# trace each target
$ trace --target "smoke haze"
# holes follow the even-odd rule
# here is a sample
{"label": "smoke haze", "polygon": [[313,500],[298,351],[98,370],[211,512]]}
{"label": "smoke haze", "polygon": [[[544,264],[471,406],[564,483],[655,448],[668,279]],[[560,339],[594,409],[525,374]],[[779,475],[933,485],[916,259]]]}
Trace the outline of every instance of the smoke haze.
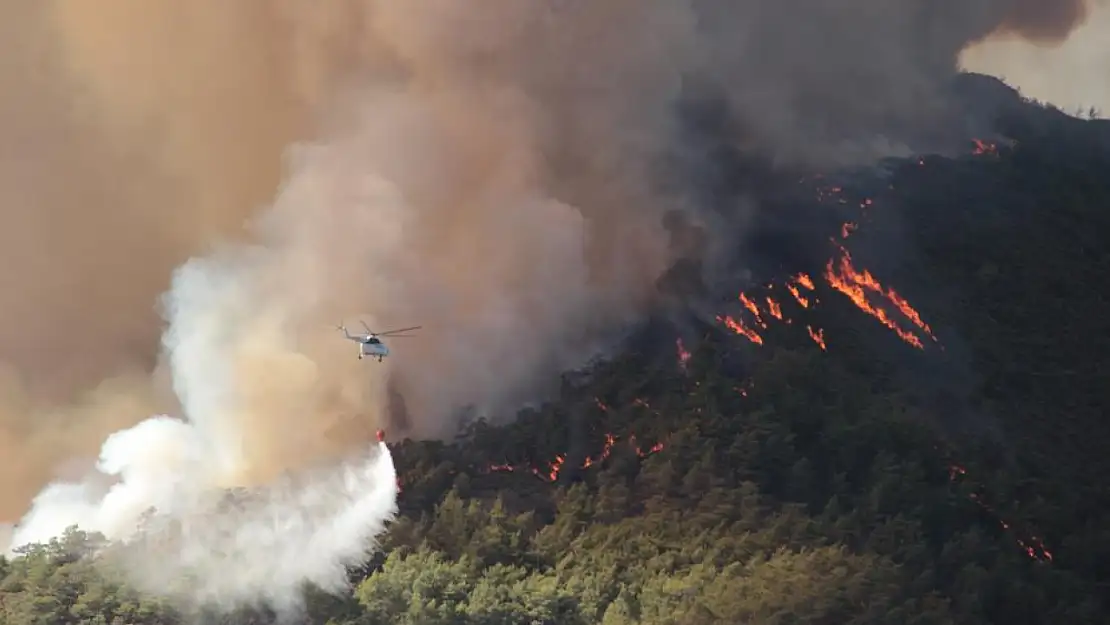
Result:
{"label": "smoke haze", "polygon": [[[23,517],[34,494],[56,477],[81,484],[94,460],[188,483],[187,493],[232,487],[265,488],[287,472],[315,471],[365,450],[375,426],[387,424],[386,378],[401,390],[414,436],[439,436],[454,429],[453,412],[466,404],[499,411],[531,396],[553,373],[580,364],[653,304],[655,279],[673,261],[661,217],[672,209],[697,212],[688,188],[659,189],[657,157],[691,150],[674,119],[673,103],[693,79],[716,86],[740,129],[735,140],[778,161],[814,165],[850,164],[914,150],[955,118],[942,89],[964,47],[1001,30],[1043,42],[1061,41],[1084,20],[1087,3],[1025,0],[927,1],[854,0],[833,9],[813,0],[573,0],[562,2],[424,0],[419,2],[247,0],[230,3],[114,0],[86,3],[0,1],[0,39],[8,47],[0,68],[0,250],[0,356],[4,361],[0,407],[0,521]],[[163,412],[186,419],[147,421],[143,429],[189,429],[177,443],[191,450],[184,475],[151,466],[120,440],[98,452],[107,435]],[[43,496],[21,531],[36,536],[76,520],[125,533],[128,522],[144,504],[172,508],[171,502],[140,501],[110,522],[83,486],[69,492],[100,512]],[[329,325],[361,318],[376,329],[422,324],[420,336],[391,342],[395,354],[381,364],[355,360],[356,346],[339,338]],[[160,347],[158,297],[168,289],[161,311],[169,325]]]}
{"label": "smoke haze", "polygon": [[1110,110],[1110,55],[1106,55],[1107,43],[1110,38],[1110,3],[1104,2],[1092,3],[1089,18],[1061,44],[1048,48],[1015,36],[999,36],[965,49],[960,58],[961,64],[969,70],[999,76],[1021,90],[1024,95],[1053,104],[1068,112],[1086,111],[1093,107],[1104,115]]}

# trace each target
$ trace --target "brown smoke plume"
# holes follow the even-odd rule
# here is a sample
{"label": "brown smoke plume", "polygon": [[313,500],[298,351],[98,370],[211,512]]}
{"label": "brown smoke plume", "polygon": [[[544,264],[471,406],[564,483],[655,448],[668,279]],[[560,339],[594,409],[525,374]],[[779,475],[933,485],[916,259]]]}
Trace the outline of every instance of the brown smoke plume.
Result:
{"label": "brown smoke plume", "polygon": [[[267,14],[260,1],[228,4],[109,1],[92,4],[9,0],[0,4],[0,39],[5,43],[0,75],[3,158],[0,162],[0,285],[0,359],[20,373],[20,383],[0,400],[0,453],[7,465],[0,483],[0,519],[16,518],[59,461],[76,454],[94,454],[105,434],[146,417],[158,404],[140,399],[150,395],[142,374],[132,386],[119,381],[100,387],[94,400],[73,395],[129,369],[149,370],[154,363],[160,323],[155,307],[157,295],[167,287],[170,271],[217,233],[235,234],[243,219],[271,197],[280,173],[280,150],[301,128],[300,104],[286,69],[265,66],[269,60],[284,66],[280,46],[289,46],[276,28],[260,28],[250,20]],[[70,408],[28,408],[43,402],[64,406],[72,401]]]}
{"label": "brown smoke plume", "polygon": [[[418,433],[434,435],[449,429],[446,415],[460,403],[502,406],[528,396],[534,381],[575,360],[651,302],[653,280],[669,261],[659,217],[670,208],[690,208],[682,191],[662,195],[653,183],[653,158],[682,142],[671,106],[691,75],[720,83],[752,145],[779,159],[841,163],[905,151],[950,113],[939,89],[965,45],[1004,30],[1043,40],[1062,38],[1083,19],[1085,2],[1021,0],[856,0],[831,7],[813,0],[583,0],[551,1],[244,0],[233,2],[6,0],[0,4],[2,159],[0,163],[0,357],[16,372],[0,405],[0,455],[13,469],[0,473],[0,519],[14,519],[68,458],[95,453],[105,434],[175,404],[165,384],[152,388],[145,374],[156,362],[161,324],[154,306],[176,266],[222,237],[239,237],[243,221],[278,194],[283,148],[299,138],[323,137],[310,165],[288,165],[296,202],[286,199],[261,236],[269,256],[231,255],[226,271],[260,283],[240,286],[255,299],[229,301],[242,340],[232,351],[245,409],[228,414],[246,449],[241,471],[260,481],[287,467],[329,458],[364,430],[380,402],[359,391],[360,380],[380,372],[353,366],[321,324],[362,313],[386,325],[424,324],[422,338],[396,342],[392,368]],[[87,400],[76,394],[102,379],[115,379]]]}
{"label": "brown smoke plume", "polygon": [[1003,9],[1005,17],[995,32],[1000,33],[1012,33],[1022,38],[1041,43],[1059,43],[1063,41],[1088,18],[1094,0],[1065,0],[1058,2],[1045,2],[1041,0],[1008,0]]}

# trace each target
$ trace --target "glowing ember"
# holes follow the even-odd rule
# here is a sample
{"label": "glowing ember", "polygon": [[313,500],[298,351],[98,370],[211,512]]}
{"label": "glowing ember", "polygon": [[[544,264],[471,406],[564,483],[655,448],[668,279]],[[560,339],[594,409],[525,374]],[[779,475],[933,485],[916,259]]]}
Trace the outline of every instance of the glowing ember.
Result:
{"label": "glowing ember", "polygon": [[761,328],[766,329],[767,325],[762,317],[759,309],[756,304],[747,297],[745,293],[740,293],[739,299],[746,309],[752,313],[756,320],[756,322]]}
{"label": "glowing ember", "polygon": [[975,146],[972,152],[975,155],[992,155],[997,154],[997,146],[993,143],[988,142],[978,139],[972,139]]}
{"label": "glowing ember", "polygon": [[[566,454],[557,454],[544,470],[537,467],[520,467],[509,464],[494,464],[487,466],[485,472],[490,473],[496,472],[515,473],[521,468],[527,468],[529,473],[549,483],[556,482],[566,460]],[[1020,549],[1031,559],[1052,562],[1053,555],[1036,535],[1029,535],[1028,537],[1014,536],[1014,540]],[[586,457],[579,467],[586,470],[600,464],[609,458],[618,439],[613,433],[607,433],[602,450],[598,455]],[[1012,534],[1016,533],[1011,523],[1001,518],[993,508],[984,502],[978,493],[972,492],[967,496],[982,510],[995,518],[1004,532]],[[665,443],[660,441],[646,448],[638,446],[635,434],[630,433],[627,440],[640,459],[665,450]],[[967,478],[968,472],[964,467],[953,463],[948,466],[949,479],[953,482]],[[733,388],[745,398],[752,383],[748,381],[744,385]],[[822,332],[806,326],[814,340],[818,340]],[[637,398],[633,403],[649,408],[647,402]],[[397,483],[399,492],[403,483],[399,477]]]}
{"label": "glowing ember", "polygon": [[825,187],[819,186],[816,189],[816,199],[820,202],[824,202],[831,199],[836,199],[838,203],[842,204],[846,203],[843,198],[837,197],[842,192],[842,188],[838,186]]}
{"label": "glowing ember", "polygon": [[819,329],[815,331],[811,326],[807,326],[807,330],[810,336],[818,345],[822,350],[826,350],[826,342],[825,344],[823,329]]}
{"label": "glowing ember", "polygon": [[612,434],[608,433],[606,435],[606,440],[602,452],[596,457],[587,457],[582,464],[582,468],[588,468],[594,465],[602,462],[610,456],[613,447],[616,441],[616,437]]}
{"label": "glowing ember", "polygon": [[549,469],[547,475],[548,479],[553,482],[557,480],[559,472],[565,460],[565,454],[561,454],[556,456],[554,460],[549,465]]}
{"label": "glowing ember", "polygon": [[[1036,536],[1030,536],[1027,540],[1020,537],[1014,537],[1015,542],[1030,558],[1049,562],[1053,561],[1053,555]],[[1003,530],[1012,533],[1013,529],[1010,523],[999,517],[997,512],[992,507],[985,503],[977,493],[969,493],[968,498],[975,503],[983,510],[995,518]],[[966,468],[952,463],[949,467],[949,477],[952,482],[967,476]]]}
{"label": "glowing ember", "polygon": [[636,446],[636,438],[634,434],[630,434],[629,438],[629,442],[636,451],[638,457],[645,458],[664,449],[664,442],[659,442],[646,449]]}
{"label": "glowing ember", "polygon": [[[485,467],[484,473],[516,473],[522,470],[535,476],[546,482],[556,482],[560,473],[566,462],[566,454],[559,454],[543,469],[535,466],[504,464],[492,464]],[[611,433],[607,433],[602,451],[598,455],[586,457],[579,467],[584,470],[600,464],[609,458],[618,438]],[[664,442],[659,442],[649,448],[645,449],[636,446],[636,440],[634,435],[630,435],[628,441],[639,458],[644,458],[664,449]]]}
{"label": "glowing ember", "polygon": [[685,349],[683,342],[681,338],[676,338],[676,352],[679,365],[685,370],[686,367],[691,355],[689,351]]}
{"label": "glowing ember", "polygon": [[774,300],[770,296],[766,296],[766,300],[770,314],[774,317],[779,320],[783,320],[783,316],[781,306]]}

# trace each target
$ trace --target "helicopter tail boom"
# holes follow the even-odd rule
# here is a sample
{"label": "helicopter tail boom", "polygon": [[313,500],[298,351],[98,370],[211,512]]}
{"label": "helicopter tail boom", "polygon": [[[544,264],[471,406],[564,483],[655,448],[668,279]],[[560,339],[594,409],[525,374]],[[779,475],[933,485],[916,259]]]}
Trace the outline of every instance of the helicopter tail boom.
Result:
{"label": "helicopter tail boom", "polygon": [[346,339],[358,341],[362,338],[356,335],[352,335],[344,325],[340,324],[335,326],[337,330],[342,331]]}

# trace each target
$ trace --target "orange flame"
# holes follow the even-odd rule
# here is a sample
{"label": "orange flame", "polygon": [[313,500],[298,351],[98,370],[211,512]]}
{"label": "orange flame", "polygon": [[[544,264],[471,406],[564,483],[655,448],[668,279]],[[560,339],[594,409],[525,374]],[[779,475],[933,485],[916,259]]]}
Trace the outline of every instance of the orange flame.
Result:
{"label": "orange flame", "polygon": [[734,332],[747,338],[754,343],[758,345],[763,345],[763,338],[757,333],[740,322],[734,319],[730,316],[718,316],[717,320],[723,323]]}
{"label": "orange flame", "polygon": [[798,288],[792,284],[788,284],[787,287],[788,290],[797,302],[804,308],[809,308],[809,300],[801,294]]}
{"label": "orange flame", "polygon": [[779,320],[783,320],[783,315],[781,307],[778,303],[769,296],[765,298],[772,316]]}
{"label": "orange flame", "polygon": [[[1014,539],[1019,548],[1031,558],[1048,562],[1053,562],[1053,554],[1036,535],[1031,535],[1026,538],[1015,535]],[[545,472],[533,466],[530,472],[546,482],[556,482],[559,474],[565,463],[566,454],[557,454]],[[602,452],[596,456],[586,457],[580,466],[585,469],[601,463],[610,456],[617,439],[615,435],[607,432]],[[628,441],[640,459],[665,450],[665,443],[660,441],[646,448],[638,446],[635,434],[630,433]],[[991,506],[985,503],[978,494],[973,492],[967,496],[986,512],[994,516],[1003,530],[1012,533],[1013,529],[1011,524],[998,516]],[[949,478],[953,482],[968,475],[966,469],[956,464],[949,464]],[[516,472],[516,467],[510,464],[488,465],[487,472]],[[742,387],[735,387],[738,392],[746,396],[748,391]],[[647,402],[637,398],[636,403],[647,407]],[[397,477],[397,485],[399,492],[402,487],[401,479]]]}
{"label": "orange flame", "polygon": [[892,289],[883,287],[879,281],[867,270],[858,271],[852,266],[850,254],[847,250],[841,247],[843,255],[841,262],[842,268],[852,281],[877,293],[884,296],[897,307],[899,311],[934,341],[937,340],[929,326],[922,319],[917,311],[905,299]]}
{"label": "orange flame", "polygon": [[629,439],[629,444],[633,447],[640,458],[646,458],[646,457],[663,450],[665,446],[662,441],[656,443],[650,447],[646,448],[639,447],[636,443],[636,438],[634,434],[630,434]]}
{"label": "orange flame", "polygon": [[[867,291],[871,291],[886,299],[918,329],[934,341],[938,342],[931,329],[907,300],[892,289],[884,288],[867,269],[859,270],[853,265],[849,252],[841,245],[837,244],[841,256],[838,262],[835,257],[828,261],[824,277],[833,288],[847,296],[855,305],[893,331],[905,342],[919,349],[924,349],[924,344],[914,331],[903,328],[891,317],[892,311],[871,301]],[[762,309],[747,293],[741,292],[737,298],[754,319],[754,327],[767,330],[770,317],[790,325],[793,320],[785,315],[781,304],[769,295],[765,297],[766,309]],[[820,305],[820,300],[813,294],[803,294],[802,289],[816,292],[814,280],[806,273],[798,273],[785,282],[785,287],[793,299],[804,310]],[[723,314],[716,319],[735,333],[743,336],[758,345],[764,345],[764,339],[757,331],[736,317]],[[823,331],[806,326],[810,337],[824,351],[827,347]],[[859,227],[858,223],[850,221],[841,225],[841,238],[847,238]],[[840,193],[842,188],[833,186],[817,188],[820,197]],[[858,202],[864,212],[875,203],[870,197]],[[823,178],[822,174],[816,174],[815,179]]]}
{"label": "orange flame", "polygon": [[588,468],[598,463],[602,462],[610,456],[612,448],[616,441],[616,437],[610,433],[606,433],[606,441],[600,454],[596,458],[587,456],[582,464],[582,468]]}
{"label": "orange flame", "polygon": [[767,325],[762,317],[759,309],[756,304],[747,297],[745,293],[740,293],[739,299],[748,311],[750,311],[755,318],[757,323],[761,328],[766,329]]}
{"label": "orange flame", "polygon": [[[1053,555],[1036,536],[1030,536],[1027,540],[1020,537],[1014,537],[1015,543],[1032,559],[1036,559],[1053,562]],[[990,506],[984,502],[978,494],[973,492],[969,494],[968,498],[989,514],[995,517],[1003,531],[1012,532],[1011,524],[998,516],[997,512]],[[949,477],[952,482],[967,475],[966,469],[953,463],[949,468]]]}
{"label": "orange flame", "polygon": [[807,325],[807,330],[810,336],[818,345],[822,350],[826,350],[826,342],[825,344],[823,329],[818,329],[815,331],[812,327]]}
{"label": "orange flame", "polygon": [[924,349],[921,340],[914,334],[899,327],[890,317],[884,309],[876,307],[868,301],[865,289],[887,296],[899,309],[935,341],[928,326],[923,323],[917,313],[906,301],[891,290],[884,290],[882,286],[867,270],[859,271],[852,265],[851,255],[841,246],[842,255],[840,259],[838,272],[833,260],[828,260],[825,277],[831,286],[845,295],[859,308],[893,331],[907,343],[919,349]]}
{"label": "orange flame", "polygon": [[[887,289],[885,294],[890,301],[898,308],[900,312],[925,333],[935,342],[937,341],[929,325],[923,321],[919,314],[908,302],[892,289]],[[865,272],[865,275],[871,276]]]}
{"label": "orange flame", "polygon": [[[557,454],[544,470],[537,467],[517,466],[510,464],[491,464],[485,467],[485,473],[515,473],[521,468],[546,482],[556,482],[566,460],[566,454]],[[588,456],[583,461],[579,468],[587,469],[602,462],[610,457],[613,448],[617,440],[615,435],[607,433],[602,451],[596,456]],[[636,440],[634,435],[630,435],[628,440],[638,457],[643,458],[664,449],[664,443],[660,442],[645,450],[636,446]]]}
{"label": "orange flame", "polygon": [[559,472],[560,471],[565,460],[565,454],[558,454],[555,458],[549,465],[549,470],[547,474],[548,479],[553,482],[557,480]]}

